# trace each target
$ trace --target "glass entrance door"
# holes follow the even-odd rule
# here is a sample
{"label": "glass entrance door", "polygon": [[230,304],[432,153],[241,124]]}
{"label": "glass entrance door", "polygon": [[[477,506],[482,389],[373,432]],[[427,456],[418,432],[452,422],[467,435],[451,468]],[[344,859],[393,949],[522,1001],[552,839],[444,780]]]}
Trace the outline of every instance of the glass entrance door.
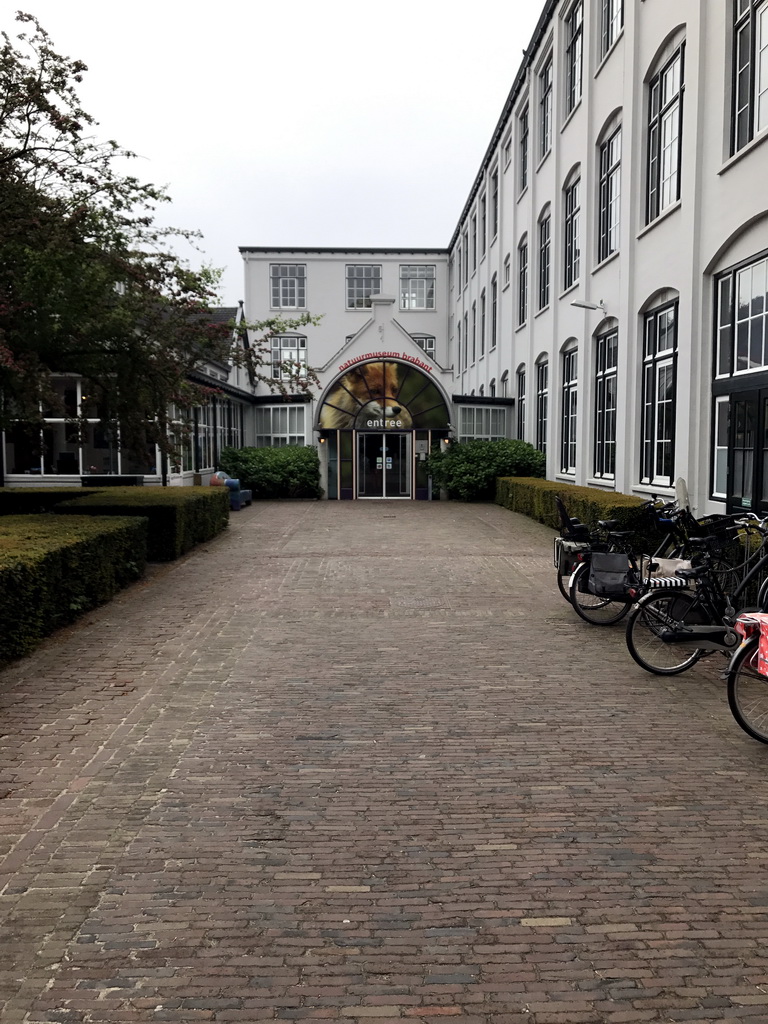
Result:
{"label": "glass entrance door", "polygon": [[411,498],[411,433],[358,433],[357,438],[358,451],[357,476],[357,497],[362,498]]}

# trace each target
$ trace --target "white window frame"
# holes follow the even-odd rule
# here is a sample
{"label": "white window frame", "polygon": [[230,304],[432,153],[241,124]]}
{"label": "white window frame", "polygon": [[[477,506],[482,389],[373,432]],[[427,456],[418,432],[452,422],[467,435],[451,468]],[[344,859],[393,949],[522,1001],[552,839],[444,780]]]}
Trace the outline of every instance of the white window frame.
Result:
{"label": "white window frame", "polygon": [[561,352],[562,379],[561,390],[561,427],[560,472],[567,475],[576,475],[577,442],[578,374],[578,348],[574,345]]}
{"label": "white window frame", "polygon": [[381,293],[382,266],[374,264],[350,264],[345,267],[346,291],[346,308],[350,310],[366,308],[370,308],[372,304],[372,297]]}
{"label": "white window frame", "polygon": [[270,264],[270,309],[291,309],[295,310],[306,309],[306,264]]}
{"label": "white window frame", "polygon": [[254,411],[255,437],[256,447],[306,446],[307,408],[306,404],[292,404],[284,403],[279,405],[255,406]]}
{"label": "white window frame", "polygon": [[271,337],[272,363],[272,378],[283,382],[306,378],[307,372],[307,336],[288,334],[276,334]]}
{"label": "white window frame", "polygon": [[400,294],[400,311],[410,310],[435,311],[436,265],[406,264],[399,267]]}

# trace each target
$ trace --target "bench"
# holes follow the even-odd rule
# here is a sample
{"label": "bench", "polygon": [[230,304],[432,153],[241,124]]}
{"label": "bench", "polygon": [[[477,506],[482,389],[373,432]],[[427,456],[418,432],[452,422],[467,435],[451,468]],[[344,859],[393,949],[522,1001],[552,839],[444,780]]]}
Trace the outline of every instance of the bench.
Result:
{"label": "bench", "polygon": [[239,511],[243,506],[252,504],[252,490],[241,488],[239,479],[232,478],[223,471],[217,471],[212,476],[209,482],[211,486],[225,486],[229,489],[230,507],[231,511]]}

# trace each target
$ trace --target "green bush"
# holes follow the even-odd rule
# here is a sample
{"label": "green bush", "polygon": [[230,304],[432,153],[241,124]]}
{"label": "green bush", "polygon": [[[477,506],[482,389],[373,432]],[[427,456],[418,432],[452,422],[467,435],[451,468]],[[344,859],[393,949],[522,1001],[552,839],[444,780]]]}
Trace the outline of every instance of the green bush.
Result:
{"label": "green bush", "polygon": [[500,478],[497,482],[496,503],[555,529],[560,529],[560,521],[555,502],[556,496],[561,496],[570,517],[594,527],[598,520],[608,519],[617,521],[616,529],[631,531],[633,543],[654,551],[662,535],[652,516],[642,508],[645,498],[583,486],[566,485],[544,479]]}
{"label": "green bush", "polygon": [[61,487],[38,487],[32,488],[22,487],[16,488],[0,487],[0,516],[44,513],[53,511],[54,507],[61,502],[81,497],[95,493],[95,489],[90,488],[86,489],[79,486],[63,486]]}
{"label": "green bush", "polygon": [[428,471],[433,479],[433,486],[447,490],[449,497],[465,501],[493,501],[496,491],[496,481],[497,477],[522,476],[543,476],[545,472],[545,455],[529,444],[518,440],[502,440],[494,441],[474,440],[441,447],[429,456]]}
{"label": "green bush", "polygon": [[241,488],[251,489],[253,499],[312,498],[321,498],[319,457],[316,448],[311,446],[286,446],[258,448],[224,448],[220,457],[221,468],[231,476],[240,480]]}
{"label": "green bush", "polygon": [[111,599],[117,591],[140,577],[144,572],[146,561],[147,521],[141,517],[100,519],[89,516],[22,515],[0,518],[0,663],[22,656],[34,648],[44,636],[75,619],[84,612]]}
{"label": "green bush", "polygon": [[109,516],[143,516],[149,521],[148,544],[148,559],[155,562],[174,560],[195,546],[211,539],[229,525],[229,490],[222,487],[127,487],[109,488],[57,505],[54,510],[57,514]]}

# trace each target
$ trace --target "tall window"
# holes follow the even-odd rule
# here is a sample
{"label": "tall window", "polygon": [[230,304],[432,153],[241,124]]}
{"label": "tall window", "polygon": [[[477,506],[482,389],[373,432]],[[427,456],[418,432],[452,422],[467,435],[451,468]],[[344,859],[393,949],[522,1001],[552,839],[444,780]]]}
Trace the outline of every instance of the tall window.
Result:
{"label": "tall window", "polygon": [[646,314],[644,331],[642,414],[641,483],[664,486],[671,486],[674,475],[674,440],[676,380],[677,320],[677,301]]}
{"label": "tall window", "polygon": [[768,2],[764,0],[733,0],[734,16],[733,73],[733,121],[732,152],[738,151],[756,135],[768,126]]}
{"label": "tall window", "polygon": [[495,238],[498,232],[499,220],[499,173],[497,167],[491,175],[491,239]]}
{"label": "tall window", "polygon": [[485,352],[486,322],[486,292],[484,289],[481,294],[480,303],[480,357],[484,356]]}
{"label": "tall window", "polygon": [[435,265],[400,265],[400,310],[433,310],[435,306]]}
{"label": "tall window", "polygon": [[371,265],[346,265],[346,283],[347,309],[367,308],[371,307],[371,297],[380,293],[381,289],[381,266]]}
{"label": "tall window", "polygon": [[580,267],[580,178],[576,177],[564,190],[564,288],[569,288],[579,279]]}
{"label": "tall window", "polygon": [[516,435],[518,440],[525,440],[525,432],[526,412],[525,408],[526,396],[526,375],[525,366],[519,368],[516,374],[517,395],[516,396],[516,410],[517,428]]}
{"label": "tall window", "polygon": [[547,58],[538,75],[539,91],[539,158],[543,159],[550,150],[552,143],[553,111],[553,62],[551,53]]}
{"label": "tall window", "polygon": [[543,452],[546,452],[548,406],[548,364],[546,360],[536,363],[536,447]]}
{"label": "tall window", "polygon": [[480,230],[480,241],[481,253],[484,254],[486,250],[487,238],[487,201],[486,196],[484,193],[480,200],[479,209],[480,207],[480,222],[479,226]]}
{"label": "tall window", "polygon": [[462,369],[463,364],[462,359],[463,359],[462,344],[462,332],[461,321],[457,325],[457,357],[456,364],[459,371]]}
{"label": "tall window", "polygon": [[619,249],[620,209],[621,127],[618,127],[600,147],[599,160],[599,214],[598,237],[598,260],[602,261]]}
{"label": "tall window", "polygon": [[468,364],[469,342],[468,316],[465,312],[463,320],[464,332],[464,369],[466,369]]}
{"label": "tall window", "polygon": [[497,339],[498,297],[498,288],[497,275],[494,274],[491,284],[491,319],[490,342],[490,350],[496,349]]}
{"label": "tall window", "polygon": [[529,112],[527,103],[518,116],[518,192],[521,193],[527,188],[528,182],[529,140]]}
{"label": "tall window", "polygon": [[456,271],[457,269],[456,278],[457,290],[460,290],[462,285],[462,249],[460,241],[456,251]]}
{"label": "tall window", "polygon": [[561,472],[571,474],[575,473],[576,467],[577,388],[577,375],[578,353],[576,348],[563,352],[562,363],[563,368],[562,397],[561,452]]}
{"label": "tall window", "polygon": [[276,335],[271,337],[272,359],[272,375],[273,379],[285,381],[293,379],[306,377],[307,359],[306,337],[295,335]]}
{"label": "tall window", "polygon": [[525,324],[527,320],[528,296],[528,247],[527,240],[525,237],[520,243],[518,247],[518,288],[517,321],[518,326]]}
{"label": "tall window", "polygon": [[542,310],[548,306],[550,301],[550,252],[551,218],[548,213],[540,219],[538,229],[538,309]]}
{"label": "tall window", "polygon": [[618,340],[618,332],[614,330],[596,339],[594,459],[593,472],[594,478],[611,479],[615,478],[616,460],[617,372]]}
{"label": "tall window", "polygon": [[649,86],[648,150],[647,165],[647,222],[651,221],[680,198],[680,169],[683,103],[684,45],[681,45],[673,56],[651,80]]}
{"label": "tall window", "polygon": [[471,220],[471,237],[472,259],[472,270],[473,272],[477,269],[478,249],[477,220],[477,215],[473,213]]}
{"label": "tall window", "polygon": [[477,310],[476,303],[473,303],[472,308],[472,352],[471,357],[473,365],[476,361],[477,355]]}
{"label": "tall window", "polygon": [[623,28],[624,18],[624,0],[601,0],[601,24],[600,55],[602,59],[613,45]]}
{"label": "tall window", "polygon": [[505,370],[502,375],[500,380],[499,387],[499,396],[506,398],[508,393],[509,371]]}
{"label": "tall window", "polygon": [[306,266],[298,264],[270,264],[270,273],[271,308],[302,309],[306,308]]}
{"label": "tall window", "polygon": [[746,373],[768,367],[768,254],[731,270],[717,277],[717,335],[716,339],[717,357],[717,377]]}
{"label": "tall window", "polygon": [[571,113],[581,98],[582,92],[583,32],[583,0],[578,0],[572,7],[565,20],[565,49],[566,79],[565,110],[566,116]]}
{"label": "tall window", "polygon": [[463,236],[464,270],[464,277],[463,282],[465,286],[468,283],[469,277],[469,246],[468,233],[465,229]]}

